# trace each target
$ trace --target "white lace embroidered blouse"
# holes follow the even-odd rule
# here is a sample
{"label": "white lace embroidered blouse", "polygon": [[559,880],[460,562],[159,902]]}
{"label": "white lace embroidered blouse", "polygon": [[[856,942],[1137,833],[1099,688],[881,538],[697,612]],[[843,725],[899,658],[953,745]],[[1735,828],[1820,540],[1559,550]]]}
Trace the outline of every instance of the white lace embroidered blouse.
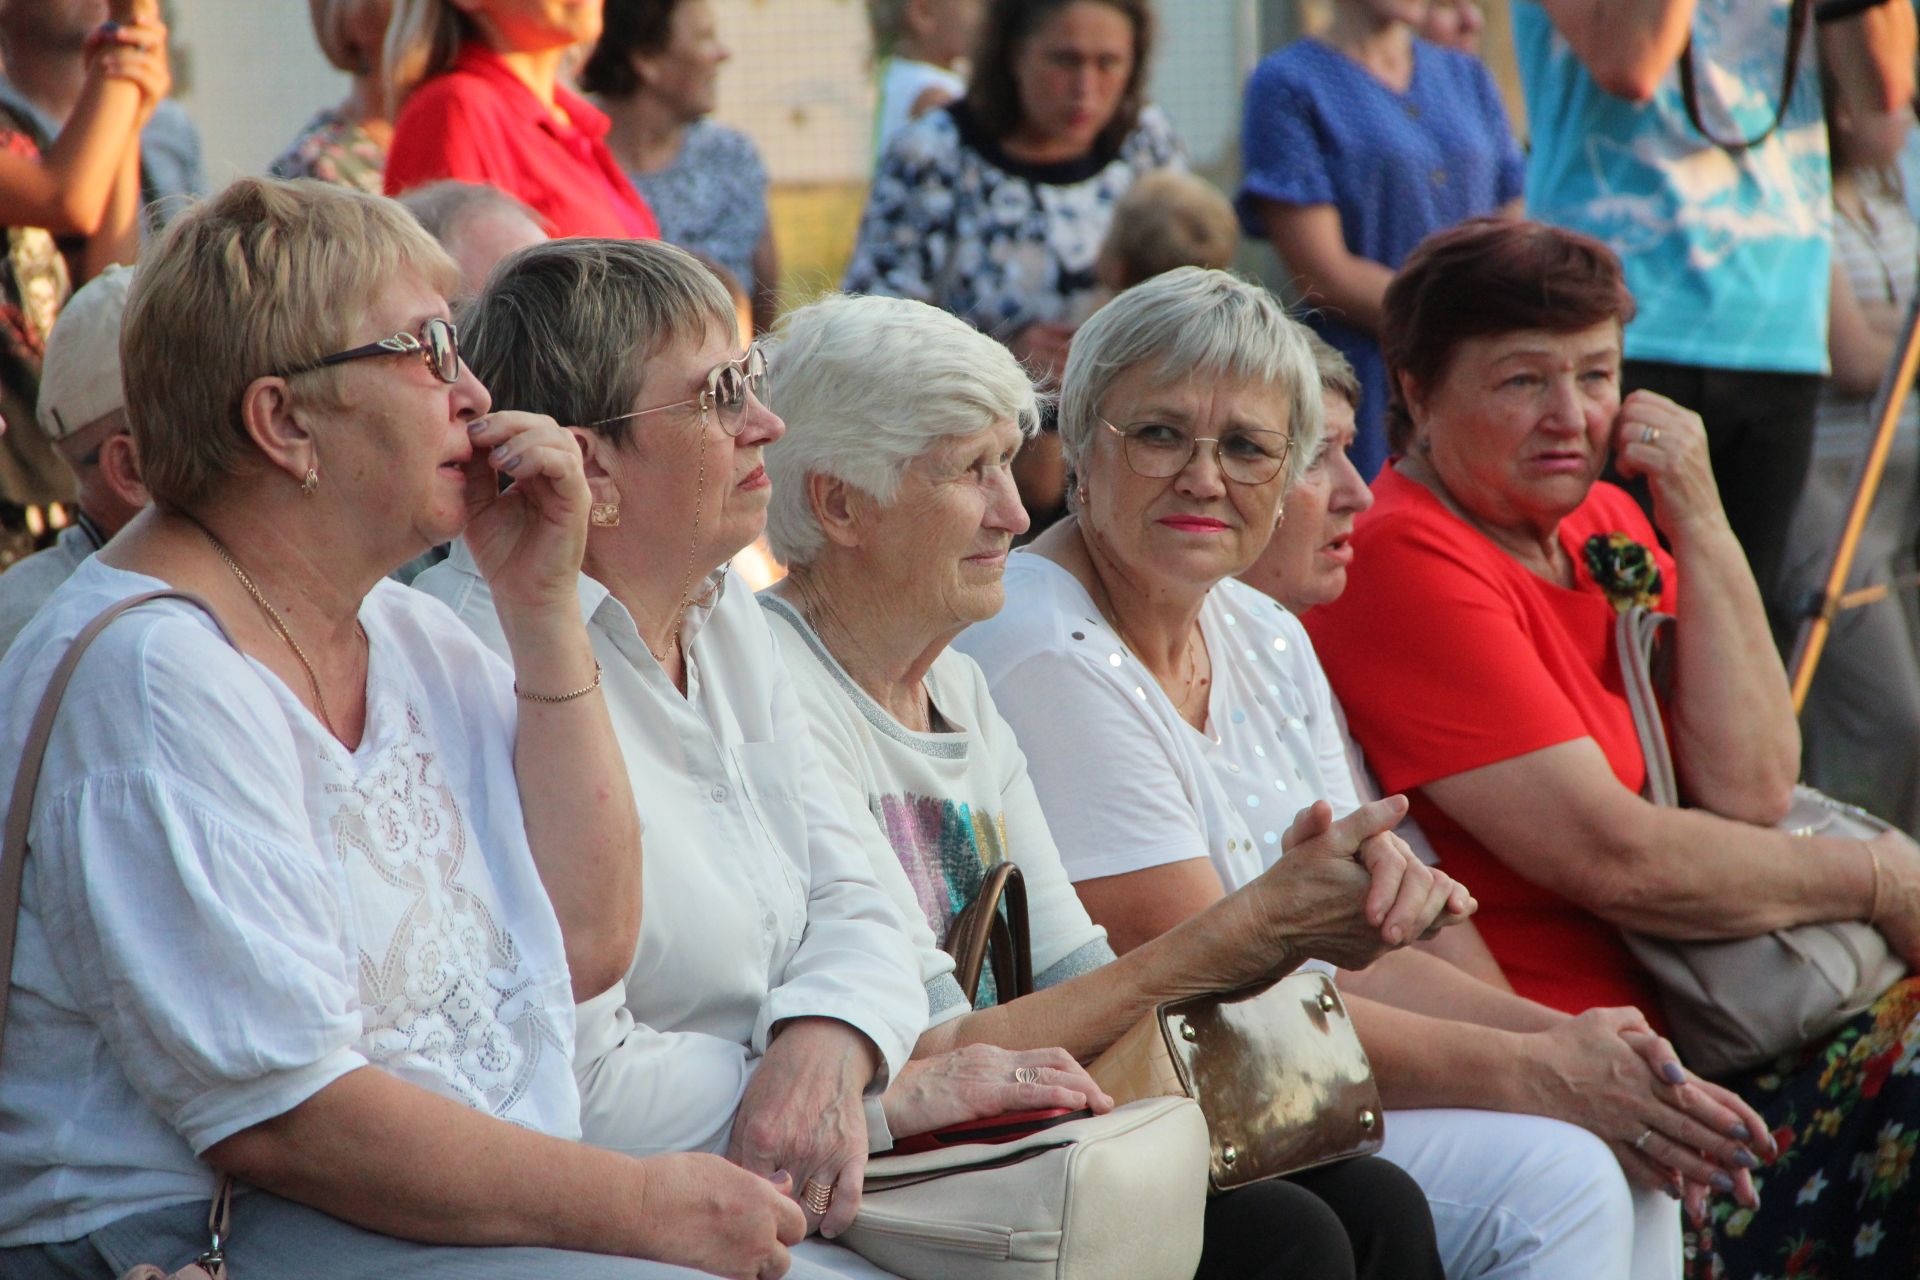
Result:
{"label": "white lace embroidered blouse", "polygon": [[[365,736],[349,753],[272,673],[228,647],[202,612],[177,601],[156,602],[116,621],[85,656],[65,697],[37,791],[0,1091],[0,1245],[69,1240],[132,1213],[208,1197],[214,1175],[195,1155],[223,1138],[289,1110],[341,1076],[370,1064],[472,1108],[559,1137],[579,1137],[579,1099],[570,1068],[574,1012],[560,929],[531,859],[512,766],[515,714],[510,671],[437,602],[383,581],[360,609],[370,648]],[[13,779],[38,697],[73,635],[111,602],[163,585],[91,559],[74,572],[0,663],[0,778]]]}
{"label": "white lace embroidered blouse", "polygon": [[[886,1063],[871,1095],[904,1064],[928,1019],[924,981],[949,960],[916,954],[899,913],[875,881],[841,804],[820,773],[808,728],[766,621],[745,584],[723,575],[711,605],[690,609],[681,635],[690,670],[683,697],[646,649],[630,614],[605,586],[583,574],[578,589],[615,729],[632,778],[644,830],[644,913],[638,949],[624,982],[579,1006],[577,1060],[586,1140],[632,1154],[726,1148],[739,1101],[777,1021],[810,1015],[841,1020],[868,1035]],[[415,586],[440,596],[490,644],[503,643],[489,592],[464,544],[457,542],[448,560],[422,574]],[[869,1129],[881,1121],[876,1097],[870,1097]]]}

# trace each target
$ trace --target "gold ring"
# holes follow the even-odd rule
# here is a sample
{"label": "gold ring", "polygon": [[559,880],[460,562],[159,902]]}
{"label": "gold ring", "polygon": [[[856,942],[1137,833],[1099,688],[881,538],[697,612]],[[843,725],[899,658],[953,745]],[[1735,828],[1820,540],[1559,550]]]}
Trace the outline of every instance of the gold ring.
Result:
{"label": "gold ring", "polygon": [[810,1177],[803,1184],[802,1193],[806,1207],[816,1215],[823,1216],[828,1210],[834,1194],[834,1187],[829,1184],[823,1184]]}
{"label": "gold ring", "polygon": [[1016,1083],[1028,1085],[1037,1085],[1040,1081],[1039,1069],[1023,1066],[1015,1069],[1013,1073],[1013,1077]]}
{"label": "gold ring", "polygon": [[1655,1130],[1649,1127],[1631,1144],[1635,1150],[1644,1152],[1646,1143],[1654,1136]]}

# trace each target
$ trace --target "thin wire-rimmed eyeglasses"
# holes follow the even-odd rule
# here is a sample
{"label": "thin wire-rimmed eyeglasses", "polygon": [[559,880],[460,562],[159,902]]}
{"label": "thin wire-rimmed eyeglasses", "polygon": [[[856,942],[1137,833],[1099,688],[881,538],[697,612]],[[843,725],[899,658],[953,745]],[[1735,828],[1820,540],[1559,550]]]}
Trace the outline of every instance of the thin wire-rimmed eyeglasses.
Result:
{"label": "thin wire-rimmed eyeglasses", "polygon": [[699,395],[680,401],[602,419],[586,424],[591,427],[640,417],[697,404],[703,418],[711,412],[716,414],[723,429],[731,436],[738,436],[743,427],[748,396],[763,400],[767,373],[766,357],[761,346],[754,343],[743,356],[716,366],[707,375],[705,387]]}
{"label": "thin wire-rimmed eyeglasses", "polygon": [[1262,485],[1280,474],[1292,445],[1287,433],[1253,428],[1232,428],[1219,437],[1196,436],[1179,427],[1157,422],[1137,422],[1121,428],[1101,417],[1101,424],[1122,438],[1124,455],[1130,468],[1141,477],[1163,479],[1177,476],[1188,466],[1202,441],[1213,445],[1217,464],[1226,479],[1245,485]]}
{"label": "thin wire-rimmed eyeglasses", "polygon": [[309,363],[277,371],[275,376],[287,377],[364,358],[393,355],[419,355],[439,380],[452,385],[460,380],[460,363],[457,327],[449,320],[439,317],[430,317],[417,334],[402,332],[369,344],[325,356]]}

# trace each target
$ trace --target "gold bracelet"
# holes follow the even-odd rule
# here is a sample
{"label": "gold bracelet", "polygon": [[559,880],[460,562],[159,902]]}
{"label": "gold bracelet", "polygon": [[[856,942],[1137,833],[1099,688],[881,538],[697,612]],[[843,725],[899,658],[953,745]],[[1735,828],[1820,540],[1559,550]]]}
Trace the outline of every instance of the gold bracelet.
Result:
{"label": "gold bracelet", "polygon": [[524,700],[548,704],[556,704],[565,703],[587,695],[600,687],[602,676],[602,668],[596,659],[595,666],[595,674],[591,683],[585,687],[560,695],[552,695],[528,692],[521,689],[516,679],[513,688],[516,696]]}

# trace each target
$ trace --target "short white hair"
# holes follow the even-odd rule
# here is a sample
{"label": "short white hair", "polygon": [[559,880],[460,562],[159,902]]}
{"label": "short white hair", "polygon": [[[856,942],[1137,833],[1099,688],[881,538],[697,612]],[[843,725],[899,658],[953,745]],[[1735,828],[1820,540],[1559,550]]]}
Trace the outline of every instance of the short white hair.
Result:
{"label": "short white hair", "polygon": [[1114,380],[1132,368],[1145,368],[1157,386],[1198,379],[1270,386],[1285,393],[1288,401],[1290,444],[1281,485],[1283,491],[1294,483],[1318,447],[1325,430],[1320,378],[1305,327],[1291,318],[1273,294],[1222,270],[1183,266],[1126,289],[1101,308],[1074,335],[1062,380],[1058,415],[1061,445],[1072,476],[1080,476],[1098,426],[1102,403]]}
{"label": "short white hair", "polygon": [[769,341],[769,406],[786,422],[787,434],[764,454],[773,489],[766,533],[774,555],[787,565],[807,565],[823,549],[824,536],[808,500],[806,479],[813,473],[837,478],[883,504],[893,501],[905,467],[944,438],[976,432],[1012,420],[1027,438],[1039,429],[1039,397],[1028,374],[1005,347],[954,316],[921,302],[897,298],[833,295],[787,314]]}

